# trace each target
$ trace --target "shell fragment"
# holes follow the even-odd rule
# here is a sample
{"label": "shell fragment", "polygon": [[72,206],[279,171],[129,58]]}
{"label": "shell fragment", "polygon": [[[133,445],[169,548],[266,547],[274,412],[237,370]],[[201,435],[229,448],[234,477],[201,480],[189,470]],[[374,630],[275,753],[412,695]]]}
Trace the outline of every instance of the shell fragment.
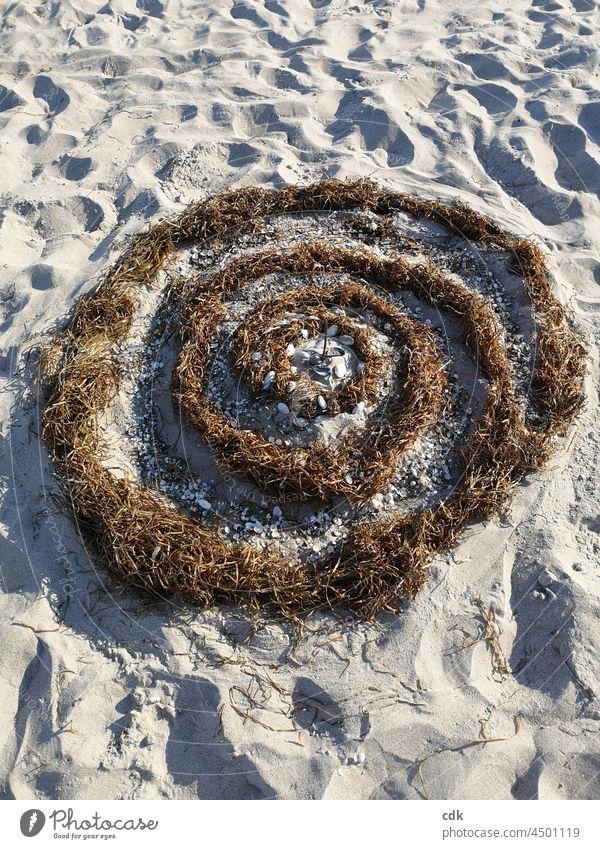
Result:
{"label": "shell fragment", "polygon": [[272,384],[274,380],[276,375],[275,371],[268,371],[263,380],[262,387],[265,389],[269,388]]}

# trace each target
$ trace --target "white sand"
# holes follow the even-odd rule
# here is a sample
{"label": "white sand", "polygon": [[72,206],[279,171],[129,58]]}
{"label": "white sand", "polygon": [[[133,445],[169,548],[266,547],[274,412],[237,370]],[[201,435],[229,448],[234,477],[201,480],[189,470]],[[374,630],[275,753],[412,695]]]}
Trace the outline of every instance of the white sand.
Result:
{"label": "white sand", "polygon": [[[598,658],[600,654],[598,357],[592,341],[588,407],[548,470],[520,488],[508,520],[474,528],[449,560],[435,564],[430,585],[403,616],[365,627],[342,627],[335,638],[313,635],[295,649],[286,630],[267,621],[246,644],[246,626],[223,614],[148,612],[93,567],[65,514],[37,431],[36,400],[28,394],[32,337],[62,317],[75,296],[92,287],[126,236],[204,194],[239,184],[277,185],[320,178],[370,175],[390,186],[447,200],[462,198],[517,232],[542,239],[560,297],[571,305],[583,333],[598,340],[600,171],[599,12],[589,0],[517,0],[509,6],[488,2],[297,0],[229,3],[176,0],[100,3],[63,1],[51,4],[13,4],[3,20],[0,103],[3,209],[1,217],[2,509],[0,627],[0,771],[4,798],[421,798],[598,798],[600,791]],[[501,676],[485,639],[477,599],[495,611],[500,644],[512,671]],[[497,742],[469,745],[484,735]]]}

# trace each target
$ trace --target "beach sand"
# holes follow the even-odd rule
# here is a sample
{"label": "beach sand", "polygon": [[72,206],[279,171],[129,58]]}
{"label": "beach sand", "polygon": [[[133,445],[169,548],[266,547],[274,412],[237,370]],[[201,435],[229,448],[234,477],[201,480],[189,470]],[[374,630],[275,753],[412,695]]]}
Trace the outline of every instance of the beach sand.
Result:
{"label": "beach sand", "polygon": [[[0,62],[0,140],[3,166],[0,229],[1,522],[0,529],[0,774],[3,799],[170,799],[219,798],[368,799],[597,799],[600,795],[600,683],[600,527],[598,395],[600,154],[599,11],[590,0],[516,0],[507,11],[490,2],[300,0],[248,2],[154,0],[11,5],[4,13]],[[62,321],[74,299],[92,289],[131,236],[162,216],[177,215],[190,201],[240,185],[280,186],[332,177],[343,179],[367,176],[391,188],[449,202],[462,200],[544,247],[557,295],[570,309],[589,350],[586,407],[546,469],[520,486],[507,516],[473,527],[449,556],[434,563],[430,582],[403,614],[366,624],[315,616],[301,641],[285,624],[262,618],[254,629],[227,608],[207,612],[151,606],[112,582],[87,554],[61,501],[60,488],[39,438],[39,405],[31,351]]]}

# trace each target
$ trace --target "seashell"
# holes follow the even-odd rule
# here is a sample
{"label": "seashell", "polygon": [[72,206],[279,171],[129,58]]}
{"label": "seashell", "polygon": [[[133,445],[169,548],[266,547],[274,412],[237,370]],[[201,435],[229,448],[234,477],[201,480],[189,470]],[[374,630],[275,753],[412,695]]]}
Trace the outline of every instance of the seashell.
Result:
{"label": "seashell", "polygon": [[354,339],[352,336],[346,335],[340,335],[338,341],[342,344],[347,346],[351,346],[354,345]]}
{"label": "seashell", "polygon": [[346,374],[347,369],[345,363],[337,363],[334,368],[334,373],[337,378],[343,378]]}
{"label": "seashell", "polygon": [[266,389],[266,388],[270,387],[274,380],[276,375],[276,371],[268,371],[263,380],[262,387]]}
{"label": "seashell", "polygon": [[287,404],[281,402],[277,404],[277,408],[278,412],[282,414],[287,415],[290,413],[290,409]]}
{"label": "seashell", "polygon": [[319,407],[323,410],[327,410],[327,402],[323,396],[318,394],[317,399],[317,403]]}
{"label": "seashell", "polygon": [[338,325],[334,324],[335,325],[332,325],[327,329],[326,334],[328,337],[332,337],[337,335],[338,331]]}
{"label": "seashell", "polygon": [[262,353],[260,352],[255,352],[250,356],[251,361],[256,362],[260,361],[262,358]]}
{"label": "seashell", "polygon": [[289,358],[290,357],[295,353],[295,347],[291,342],[286,348],[286,354]]}

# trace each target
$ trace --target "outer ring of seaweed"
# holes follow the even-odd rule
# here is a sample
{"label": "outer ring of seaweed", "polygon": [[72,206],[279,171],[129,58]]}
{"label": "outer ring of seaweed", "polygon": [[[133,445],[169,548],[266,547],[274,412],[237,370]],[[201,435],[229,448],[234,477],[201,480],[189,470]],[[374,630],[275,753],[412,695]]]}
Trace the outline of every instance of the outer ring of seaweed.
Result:
{"label": "outer ring of seaweed", "polygon": [[[93,544],[98,557],[123,581],[159,596],[174,595],[201,606],[226,601],[257,608],[267,606],[289,617],[318,608],[351,607],[370,617],[382,611],[395,611],[424,584],[431,557],[448,549],[468,523],[498,512],[505,506],[516,483],[547,460],[552,438],[564,434],[584,402],[585,351],[569,325],[567,313],[552,292],[542,251],[535,244],[505,232],[492,220],[461,204],[453,206],[382,189],[371,181],[342,182],[330,180],[310,185],[283,189],[242,188],[190,206],[176,221],[162,221],[134,239],[128,251],[113,265],[91,297],[78,303],[65,327],[42,357],[42,373],[49,395],[43,414],[43,438],[61,478],[80,532]],[[356,524],[347,543],[332,555],[308,566],[243,545],[229,547],[212,531],[171,509],[157,494],[131,480],[115,478],[103,464],[103,448],[98,419],[118,390],[120,373],[112,348],[129,333],[140,288],[151,281],[179,242],[195,239],[216,242],[235,231],[252,230],[266,215],[355,209],[385,217],[397,211],[438,222],[449,230],[486,247],[511,252],[533,307],[536,324],[536,358],[532,392],[543,423],[525,422],[513,394],[510,367],[496,323],[487,321],[485,302],[465,302],[465,290],[428,262],[413,263],[408,271],[399,261],[397,285],[406,285],[408,273],[416,294],[427,295],[418,288],[420,276],[437,286],[437,304],[463,315],[472,309],[464,337],[478,356],[486,355],[490,383],[486,407],[465,448],[466,463],[461,488],[439,506],[390,521]]]}

